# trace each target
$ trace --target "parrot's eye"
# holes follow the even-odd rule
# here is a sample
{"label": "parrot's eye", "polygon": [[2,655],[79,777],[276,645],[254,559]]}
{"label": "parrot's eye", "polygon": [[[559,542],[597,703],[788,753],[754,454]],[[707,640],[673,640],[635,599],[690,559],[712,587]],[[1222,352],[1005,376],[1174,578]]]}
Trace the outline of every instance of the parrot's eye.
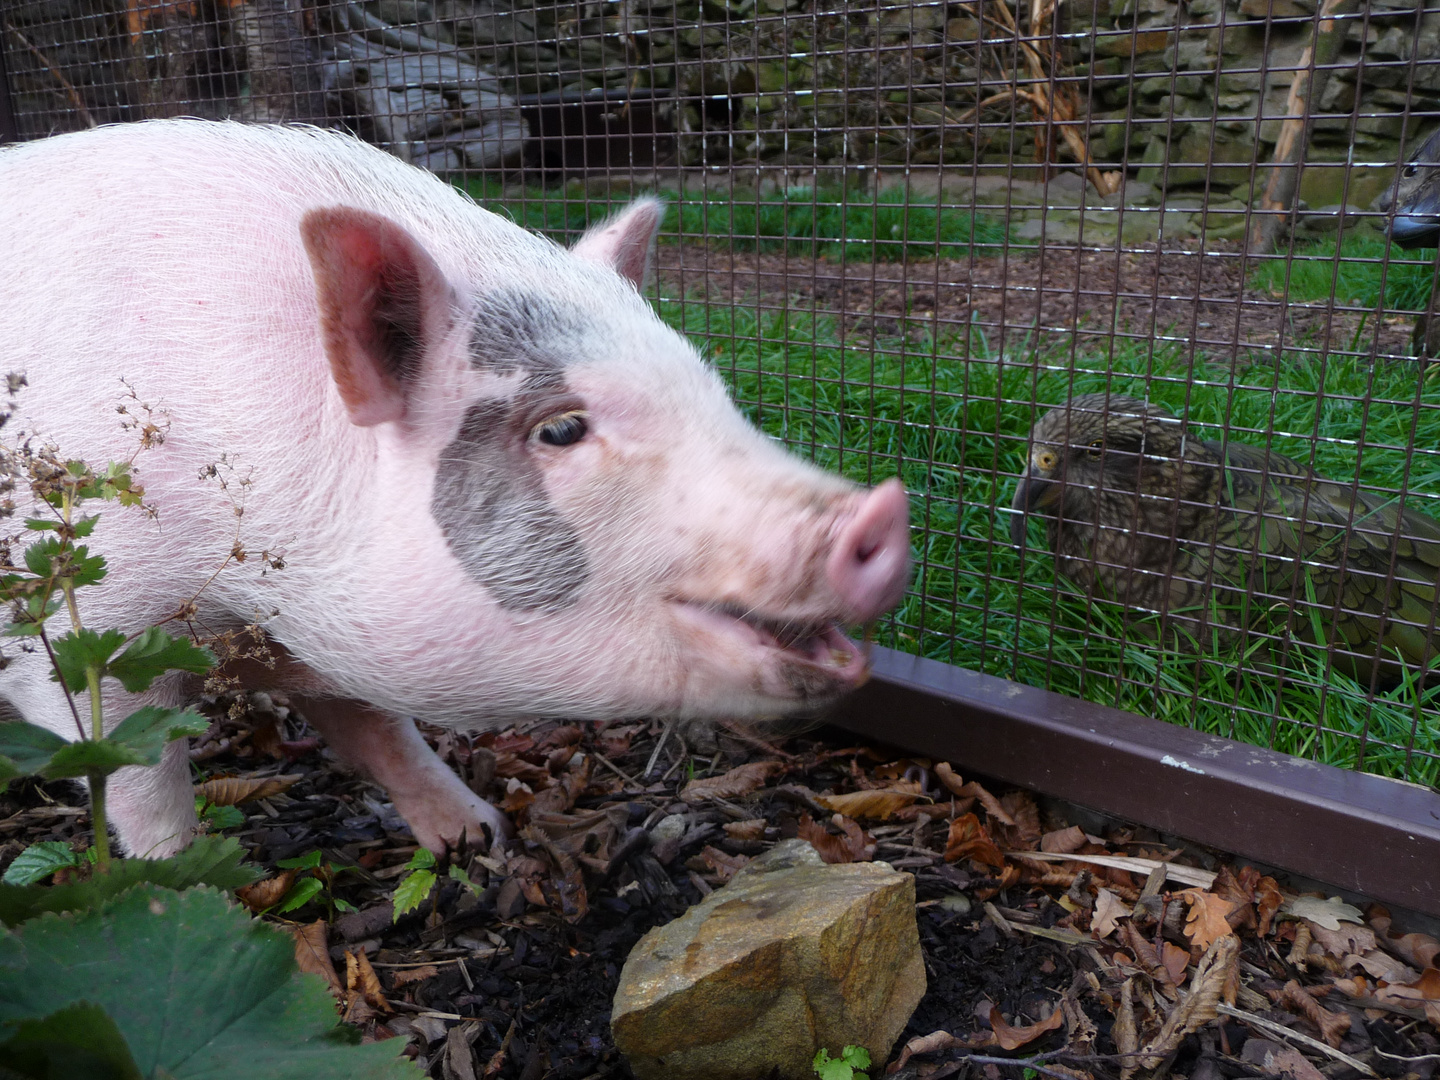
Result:
{"label": "parrot's eye", "polygon": [[1095,440],[1090,443],[1088,449],[1088,454],[1091,459],[1100,459],[1104,443],[1100,440]]}
{"label": "parrot's eye", "polygon": [[583,439],[588,430],[587,414],[583,411],[573,410],[552,416],[535,425],[531,432],[531,439],[551,446],[562,447],[572,445]]}

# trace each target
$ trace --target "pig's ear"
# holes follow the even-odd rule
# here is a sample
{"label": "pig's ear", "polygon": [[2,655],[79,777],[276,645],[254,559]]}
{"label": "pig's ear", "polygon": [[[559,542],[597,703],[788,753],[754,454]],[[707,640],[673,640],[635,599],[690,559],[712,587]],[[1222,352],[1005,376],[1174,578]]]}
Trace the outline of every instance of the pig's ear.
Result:
{"label": "pig's ear", "polygon": [[576,256],[610,267],[641,289],[645,286],[649,272],[652,251],[665,209],[664,202],[655,198],[644,198],[636,201],[613,217],[586,232],[571,250]]}
{"label": "pig's ear", "polygon": [[309,211],[299,225],[315,278],[323,342],[336,385],[354,424],[367,426],[401,419],[405,414],[408,391],[420,379],[427,350],[450,328],[451,290],[442,272],[421,245],[402,227],[383,216],[352,208],[337,207]]}

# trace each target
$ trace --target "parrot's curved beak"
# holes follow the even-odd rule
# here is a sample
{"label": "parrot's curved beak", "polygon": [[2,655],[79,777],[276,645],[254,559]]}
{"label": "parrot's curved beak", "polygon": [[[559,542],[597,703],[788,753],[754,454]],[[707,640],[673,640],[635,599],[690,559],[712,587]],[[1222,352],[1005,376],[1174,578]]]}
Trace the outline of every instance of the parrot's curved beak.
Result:
{"label": "parrot's curved beak", "polygon": [[1025,546],[1028,515],[1034,511],[1050,505],[1054,500],[1058,486],[1052,478],[1032,467],[1019,477],[1011,506],[1010,532],[1012,543],[1019,548]]}

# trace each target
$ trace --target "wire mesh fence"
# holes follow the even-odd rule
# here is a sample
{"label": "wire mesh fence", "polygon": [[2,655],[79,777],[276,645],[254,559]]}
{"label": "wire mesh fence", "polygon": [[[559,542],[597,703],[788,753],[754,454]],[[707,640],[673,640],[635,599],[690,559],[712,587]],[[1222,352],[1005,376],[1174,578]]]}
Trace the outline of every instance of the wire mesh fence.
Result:
{"label": "wire mesh fence", "polygon": [[1328,762],[1433,785],[1440,781],[1436,582],[1440,572],[1440,331],[1429,317],[1440,216],[1440,152],[1423,143],[1440,122],[1440,3],[1430,0],[867,0],[630,0],[554,4],[489,0],[4,0],[0,31],[13,139],[104,123],[175,115],[339,125],[451,180],[486,205],[564,242],[639,192],[661,191],[670,203],[656,259],[655,300],[663,317],[701,343],[757,424],[801,453],[864,482],[899,474],[915,498],[915,584],[878,639],[912,652]]}

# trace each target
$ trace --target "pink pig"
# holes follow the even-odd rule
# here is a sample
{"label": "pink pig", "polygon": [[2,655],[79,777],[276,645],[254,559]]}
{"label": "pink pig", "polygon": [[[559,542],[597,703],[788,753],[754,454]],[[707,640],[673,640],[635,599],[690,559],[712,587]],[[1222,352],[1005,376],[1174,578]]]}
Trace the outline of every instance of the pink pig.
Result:
{"label": "pink pig", "polygon": [[[179,120],[109,127],[0,150],[0,369],[29,375],[12,428],[97,464],[133,456],[135,438],[116,418],[124,379],[169,422],[164,444],[138,458],[138,475],[158,516],[107,508],[90,543],[111,565],[106,584],[80,594],[87,625],[135,630],[169,616],[198,593],[195,625],[217,633],[260,620],[282,660],[261,677],[292,696],[337,752],[383,784],[421,843],[436,851],[506,822],[433,755],[410,718],[472,731],[518,715],[729,717],[812,711],[863,682],[868,662],[839,627],[874,619],[900,601],[909,575],[907,500],[897,480],[867,491],[789,455],[742,419],[713,370],[649,309],[640,292],[663,207],[642,199],[565,250],[481,208],[441,180],[348,137],[316,130]],[[160,766],[117,773],[110,794],[112,821],[127,851],[158,857],[185,846],[196,826],[184,744],[170,745]],[[42,655],[19,654],[0,676],[0,695],[28,720],[73,737],[72,717]],[[254,559],[215,572],[237,539],[234,499],[200,475],[222,458],[249,476],[240,528],[244,546],[284,551],[285,569],[268,572]],[[164,679],[141,700],[109,685],[106,706],[117,719],[143,703],[179,704],[186,686]]]}

